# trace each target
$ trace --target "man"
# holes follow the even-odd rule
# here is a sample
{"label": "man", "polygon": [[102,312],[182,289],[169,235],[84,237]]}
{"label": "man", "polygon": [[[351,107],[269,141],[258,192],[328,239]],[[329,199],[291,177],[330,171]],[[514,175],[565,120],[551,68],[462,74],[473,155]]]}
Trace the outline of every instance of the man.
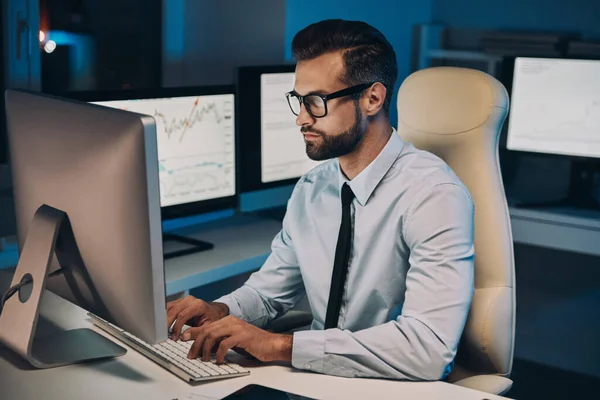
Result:
{"label": "man", "polygon": [[[365,23],[329,19],[309,26],[295,36],[291,49],[297,61],[295,88],[286,97],[304,136],[308,156],[315,160],[327,160],[300,178],[290,198],[282,229],[272,242],[272,252],[261,270],[253,274],[242,288],[211,303],[189,297],[168,303],[168,322],[174,339],[178,338],[184,323],[195,325],[181,336],[183,340],[195,339],[189,355],[207,360],[214,349],[219,363],[230,348],[265,361],[287,361],[297,368],[331,375],[416,380],[435,380],[445,378],[451,370],[474,290],[473,203],[468,191],[442,160],[403,141],[391,126],[388,114],[397,72],[395,51],[381,33]],[[306,292],[314,318],[312,329],[288,335],[276,334],[260,329],[294,306]]]}

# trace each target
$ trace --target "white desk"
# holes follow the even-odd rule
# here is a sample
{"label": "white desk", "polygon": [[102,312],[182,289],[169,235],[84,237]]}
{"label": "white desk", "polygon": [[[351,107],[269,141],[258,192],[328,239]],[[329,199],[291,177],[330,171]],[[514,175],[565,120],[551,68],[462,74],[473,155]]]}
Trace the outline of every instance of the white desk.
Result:
{"label": "white desk", "polygon": [[513,237],[514,242],[591,255],[600,256],[600,211],[560,207],[532,209],[511,207],[510,212]]}
{"label": "white desk", "polygon": [[[258,269],[262,266],[271,250],[271,243],[275,236],[281,228],[281,221],[242,215],[213,221],[205,224],[189,227],[176,232],[180,234],[213,243],[215,247],[211,250],[166,260],[165,268],[167,296]],[[164,251],[168,252],[176,248],[173,243],[167,242]]]}
{"label": "white desk", "polygon": [[[191,393],[197,393],[212,398],[222,398],[251,383],[261,384],[301,395],[322,399],[366,399],[370,398],[385,399],[455,399],[468,400],[499,399],[503,398],[441,382],[404,382],[363,379],[338,378],[314,373],[295,371],[289,367],[280,365],[260,365],[236,355],[230,357],[252,370],[249,376],[199,384],[188,384],[122,343],[129,351],[121,358],[43,370],[34,369],[8,349],[0,345],[0,399],[7,400],[129,399],[184,400]],[[85,311],[47,291],[41,309],[42,317],[51,320],[63,329],[90,327],[101,334],[110,337],[90,323]],[[46,332],[53,328],[43,324]]]}

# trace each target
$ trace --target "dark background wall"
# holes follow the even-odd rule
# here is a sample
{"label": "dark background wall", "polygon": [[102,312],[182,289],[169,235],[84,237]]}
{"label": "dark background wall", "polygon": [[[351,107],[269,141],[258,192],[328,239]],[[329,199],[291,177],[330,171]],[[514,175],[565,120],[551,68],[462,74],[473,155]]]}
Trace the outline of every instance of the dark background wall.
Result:
{"label": "dark background wall", "polygon": [[242,65],[279,64],[283,62],[286,2],[279,0],[240,1],[234,0],[186,0],[185,5],[184,30],[184,53],[185,61],[183,73],[186,84],[201,85],[228,84],[233,83],[235,68]]}
{"label": "dark background wall", "polygon": [[[431,20],[433,0],[410,1],[404,0],[385,0],[371,1],[357,0],[333,1],[311,0],[287,0],[287,8],[285,38],[285,53],[286,59],[291,59],[291,43],[294,35],[305,26],[323,19],[336,18],[365,21],[380,30],[390,42],[394,48],[397,56],[398,72],[397,88],[410,72],[412,31],[414,25],[427,23]],[[397,112],[395,108],[396,97],[393,97],[390,118],[395,126],[397,121]]]}
{"label": "dark background wall", "polygon": [[431,21],[458,27],[488,29],[513,29],[574,32],[580,33],[586,37],[600,39],[600,0],[509,0],[493,2],[487,1],[463,0],[433,0]]}

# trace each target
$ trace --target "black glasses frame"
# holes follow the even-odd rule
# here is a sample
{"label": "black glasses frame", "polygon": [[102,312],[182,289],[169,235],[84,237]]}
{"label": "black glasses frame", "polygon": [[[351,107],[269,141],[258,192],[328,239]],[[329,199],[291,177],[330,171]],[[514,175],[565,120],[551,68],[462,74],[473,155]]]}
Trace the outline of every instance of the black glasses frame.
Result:
{"label": "black glasses frame", "polygon": [[[314,118],[324,118],[328,113],[328,108],[327,104],[328,100],[331,100],[356,94],[361,92],[370,87],[376,82],[371,83],[365,83],[346,88],[326,95],[322,94],[311,94],[303,96],[300,95],[293,90],[286,93],[288,104],[293,114],[297,116],[300,114],[295,112],[292,106],[292,98],[296,98],[301,106],[303,104],[308,113]],[[315,96],[321,98],[324,104],[324,115],[313,115],[309,102],[305,99]]]}

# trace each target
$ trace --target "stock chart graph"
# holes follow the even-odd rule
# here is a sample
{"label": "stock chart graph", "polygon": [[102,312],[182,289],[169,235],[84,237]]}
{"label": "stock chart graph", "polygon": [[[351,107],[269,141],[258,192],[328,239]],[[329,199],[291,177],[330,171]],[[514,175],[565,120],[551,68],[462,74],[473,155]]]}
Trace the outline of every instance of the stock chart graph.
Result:
{"label": "stock chart graph", "polygon": [[161,202],[162,207],[230,196],[235,194],[235,153],[234,98],[232,94],[187,97],[101,102],[96,103],[152,116],[156,121]]}
{"label": "stock chart graph", "polygon": [[507,145],[509,149],[588,157],[600,157],[600,79],[600,61],[591,60],[518,58],[515,62]]}

